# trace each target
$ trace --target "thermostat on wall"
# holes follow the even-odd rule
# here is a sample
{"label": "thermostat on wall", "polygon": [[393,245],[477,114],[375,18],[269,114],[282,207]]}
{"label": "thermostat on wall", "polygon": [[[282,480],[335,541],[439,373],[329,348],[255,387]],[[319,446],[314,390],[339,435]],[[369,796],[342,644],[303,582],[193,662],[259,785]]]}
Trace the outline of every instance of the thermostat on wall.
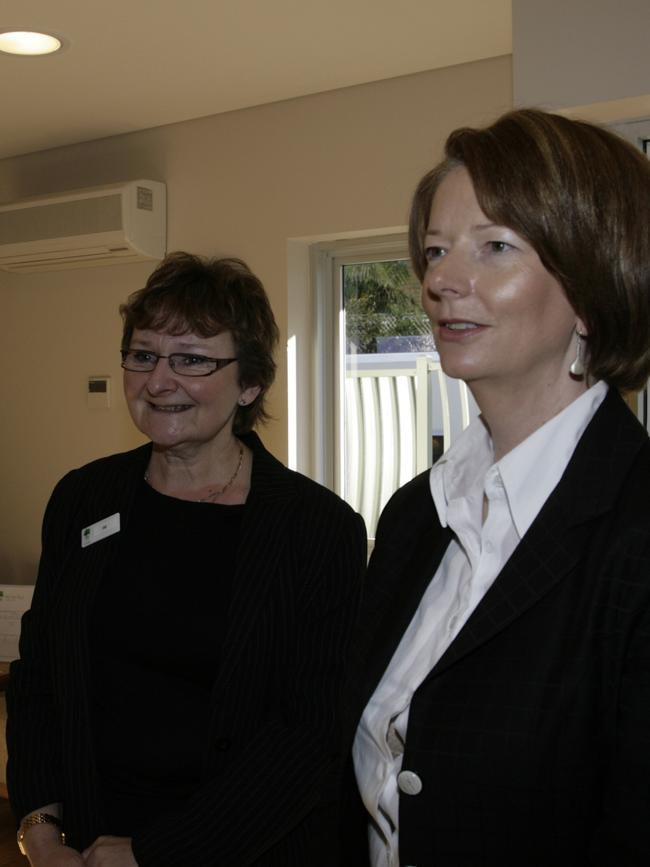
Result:
{"label": "thermostat on wall", "polygon": [[91,376],[88,378],[87,393],[87,404],[89,408],[97,409],[110,407],[110,376]]}

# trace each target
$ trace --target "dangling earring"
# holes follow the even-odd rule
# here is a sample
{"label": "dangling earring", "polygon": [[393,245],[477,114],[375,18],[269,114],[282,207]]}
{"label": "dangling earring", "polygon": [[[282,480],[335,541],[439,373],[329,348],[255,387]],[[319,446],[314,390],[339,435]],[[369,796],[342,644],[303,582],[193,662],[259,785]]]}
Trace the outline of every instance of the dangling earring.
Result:
{"label": "dangling earring", "polygon": [[576,356],[570,367],[570,373],[577,378],[582,378],[585,373],[585,368],[583,358],[583,341],[586,336],[580,333],[576,327]]}

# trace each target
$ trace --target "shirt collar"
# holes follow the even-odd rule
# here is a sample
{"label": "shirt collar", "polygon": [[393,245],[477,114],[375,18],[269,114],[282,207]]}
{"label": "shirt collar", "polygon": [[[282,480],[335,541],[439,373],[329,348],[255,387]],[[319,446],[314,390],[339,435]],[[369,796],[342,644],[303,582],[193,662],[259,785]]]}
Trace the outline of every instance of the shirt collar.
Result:
{"label": "shirt collar", "polygon": [[480,493],[481,501],[487,473],[494,467],[504,487],[513,522],[520,539],[525,534],[564,472],[579,440],[606,395],[608,387],[604,382],[598,382],[534,432],[515,448],[494,464],[492,442],[487,430],[480,418],[474,419],[431,469],[430,488],[440,523],[447,527],[450,501],[461,498],[474,499]]}
{"label": "shirt collar", "polygon": [[459,436],[452,445],[432,467],[430,475],[430,488],[440,523],[444,526],[448,526],[448,514],[449,504],[456,499],[469,498],[472,493],[482,495],[483,480],[493,461],[493,449],[491,439],[480,417],[476,417]]}
{"label": "shirt collar", "polygon": [[507,496],[512,518],[520,538],[525,534],[551,493],[559,482],[583,433],[606,395],[608,387],[604,382],[598,382],[533,433],[498,462],[498,468]]}

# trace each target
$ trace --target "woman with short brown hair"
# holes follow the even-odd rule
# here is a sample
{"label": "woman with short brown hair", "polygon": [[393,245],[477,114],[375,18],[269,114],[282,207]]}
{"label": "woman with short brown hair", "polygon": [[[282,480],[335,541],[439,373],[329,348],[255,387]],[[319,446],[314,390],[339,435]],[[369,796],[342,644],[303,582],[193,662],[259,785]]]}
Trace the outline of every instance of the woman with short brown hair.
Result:
{"label": "woman with short brown hair", "polygon": [[352,751],[365,816],[356,823],[367,843],[349,841],[349,865],[369,863],[374,867],[551,867],[647,865],[650,859],[650,501],[650,443],[618,390],[641,387],[650,375],[650,234],[647,227],[650,163],[630,145],[597,126],[534,110],[508,113],[486,129],[461,129],[449,136],[444,161],[423,177],[414,196],[410,228],[412,259],[444,372],[466,382],[482,412],[437,463],[396,493],[381,516],[369,568],[351,692],[358,722]]}
{"label": "woman with short brown hair", "polygon": [[588,325],[587,352],[590,378],[604,380],[622,390],[638,390],[646,384],[650,367],[650,347],[646,338],[650,330],[650,233],[644,216],[648,208],[648,160],[639,150],[601,127],[532,109],[511,112],[486,129],[459,128],[448,137],[444,160],[424,176],[416,189],[411,209],[409,238],[413,268],[421,281],[426,271],[425,233],[433,198],[442,179],[457,165],[467,168],[481,209],[494,223],[508,226],[531,242],[545,268],[560,281],[571,304]]}
{"label": "woman with short brown hair", "polygon": [[330,867],[338,840],[332,832],[338,776],[342,761],[339,700],[366,553],[363,520],[333,493],[285,467],[268,452],[252,428],[265,415],[264,398],[272,382],[278,330],[262,282],[238,259],[210,260],[180,252],[168,257],[122,308],[124,330],[121,349],[125,396],[134,423],[150,442],[134,450],[101,459],[67,474],[56,487],[44,516],[42,557],[32,607],[23,620],[19,660],[12,664],[8,701],[9,793],[20,828],[18,842],[34,867],[198,867],[264,865]]}

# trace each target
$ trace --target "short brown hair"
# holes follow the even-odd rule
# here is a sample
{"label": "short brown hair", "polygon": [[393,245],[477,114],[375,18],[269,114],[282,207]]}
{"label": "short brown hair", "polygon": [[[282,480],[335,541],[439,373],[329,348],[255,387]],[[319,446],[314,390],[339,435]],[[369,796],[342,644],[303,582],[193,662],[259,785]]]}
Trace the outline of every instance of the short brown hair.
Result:
{"label": "short brown hair", "polygon": [[241,259],[233,258],[205,258],[185,252],[175,252],[167,256],[149,277],[144,288],[134,292],[120,308],[123,321],[122,349],[128,348],[134,329],[164,330],[175,335],[190,331],[207,338],[226,331],[232,335],[238,356],[240,384],[244,387],[259,386],[262,391],[252,403],[237,408],[234,423],[234,433],[245,433],[268,417],[265,404],[265,396],[274,379],[276,366],[273,356],[279,334],[267,295],[261,282]]}
{"label": "short brown hair", "polygon": [[445,145],[445,159],[423,177],[415,192],[410,217],[409,240],[414,271],[422,281],[427,266],[423,245],[433,197],[442,179],[457,165],[468,169],[479,205],[490,220],[514,230],[533,246],[546,269],[559,280],[571,305],[588,329],[587,337],[589,376],[624,390],[642,388],[650,374],[650,238],[646,218],[650,197],[650,162],[641,152],[614,134],[598,126],[533,109],[512,110],[485,129],[462,128],[452,132]]}

